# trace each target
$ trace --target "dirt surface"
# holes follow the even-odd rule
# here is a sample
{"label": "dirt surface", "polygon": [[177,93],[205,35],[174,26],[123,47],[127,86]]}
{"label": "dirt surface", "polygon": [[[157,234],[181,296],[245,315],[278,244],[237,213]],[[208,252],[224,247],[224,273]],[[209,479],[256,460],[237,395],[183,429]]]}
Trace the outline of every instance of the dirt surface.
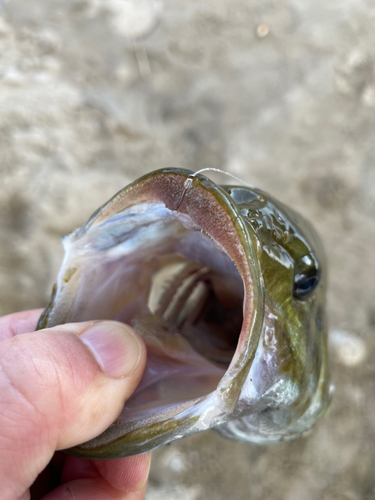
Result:
{"label": "dirt surface", "polygon": [[96,208],[127,183],[148,171],[167,166],[179,166],[196,170],[206,167],[220,167],[271,193],[309,218],[320,232],[326,248],[330,274],[328,297],[332,377],[336,388],[330,412],[308,438],[269,447],[243,445],[227,441],[214,432],[206,432],[158,449],[154,455],[147,500],[266,499],[279,500],[369,500],[375,498],[375,364],[375,272],[375,4],[370,0],[297,1],[209,0],[140,1],[122,0],[39,0],[32,2],[13,0],[3,5],[0,26],[0,308],[1,314],[45,305],[62,258],[61,236],[83,223]]}

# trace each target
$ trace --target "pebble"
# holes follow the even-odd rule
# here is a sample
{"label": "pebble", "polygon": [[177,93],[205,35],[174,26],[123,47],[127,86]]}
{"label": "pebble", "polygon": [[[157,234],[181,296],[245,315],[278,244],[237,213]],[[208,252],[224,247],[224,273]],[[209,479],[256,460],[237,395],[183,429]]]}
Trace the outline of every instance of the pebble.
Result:
{"label": "pebble", "polygon": [[329,336],[329,341],[331,346],[339,361],[345,366],[352,367],[359,365],[366,357],[367,351],[365,342],[357,336],[345,330],[339,330],[339,329],[331,332]]}

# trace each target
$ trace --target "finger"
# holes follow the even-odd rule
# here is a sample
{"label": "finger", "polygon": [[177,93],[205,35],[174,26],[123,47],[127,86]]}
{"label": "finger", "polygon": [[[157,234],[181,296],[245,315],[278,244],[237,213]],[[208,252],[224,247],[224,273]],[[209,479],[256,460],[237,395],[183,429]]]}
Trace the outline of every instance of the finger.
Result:
{"label": "finger", "polygon": [[148,478],[151,462],[151,453],[150,453],[122,458],[115,461],[101,460],[96,460],[95,464],[98,470],[104,479],[115,488],[125,492],[137,491],[141,490],[146,483]]}
{"label": "finger", "polygon": [[126,400],[133,392],[141,379],[146,359],[146,349],[141,339],[132,328],[120,323],[103,321],[65,325],[37,332],[15,336],[0,342],[0,498],[6,500],[20,497],[47,464],[56,450],[74,446],[94,437],[106,429],[120,413]]}
{"label": "finger", "polygon": [[112,460],[86,460],[81,458],[67,457],[61,477],[61,482],[67,482],[81,478],[92,478],[99,475],[107,482],[116,489],[125,492],[137,491],[141,490],[147,481],[151,462],[151,453],[149,453]]}
{"label": "finger", "polygon": [[43,498],[43,500],[126,500],[143,500],[145,496],[145,486],[140,491],[127,493],[117,490],[110,485],[102,478],[88,479],[78,479],[64,484]]}
{"label": "finger", "polygon": [[6,339],[22,333],[31,332],[35,330],[36,326],[43,309],[32,310],[19,312],[7,315],[0,318],[0,342]]}

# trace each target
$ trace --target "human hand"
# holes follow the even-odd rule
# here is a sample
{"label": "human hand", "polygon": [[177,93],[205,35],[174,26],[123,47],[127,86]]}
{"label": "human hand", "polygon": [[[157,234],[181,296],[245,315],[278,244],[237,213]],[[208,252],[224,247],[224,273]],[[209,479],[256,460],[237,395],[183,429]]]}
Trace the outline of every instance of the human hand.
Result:
{"label": "human hand", "polygon": [[72,457],[55,451],[71,447],[94,437],[106,429],[117,417],[140,381],[146,363],[146,350],[142,340],[131,327],[116,322],[96,321],[64,325],[34,332],[41,310],[17,313],[0,318],[0,500],[25,500],[30,499],[57,500],[140,500],[144,498],[151,457],[147,454],[112,460],[89,460]]}

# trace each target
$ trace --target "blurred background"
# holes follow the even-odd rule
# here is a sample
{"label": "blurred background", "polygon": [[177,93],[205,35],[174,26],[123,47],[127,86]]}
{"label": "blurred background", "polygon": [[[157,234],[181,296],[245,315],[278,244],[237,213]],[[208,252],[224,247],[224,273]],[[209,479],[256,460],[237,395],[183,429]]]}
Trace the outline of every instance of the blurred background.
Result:
{"label": "blurred background", "polygon": [[[375,335],[375,32],[375,2],[371,0],[158,0],[12,0],[8,3],[0,2],[0,314],[46,305],[62,256],[61,236],[84,223],[93,211],[121,188],[144,173],[171,165],[196,170],[207,167],[222,168],[265,190],[303,214],[315,225],[325,244],[329,266],[328,310],[330,329],[331,372],[336,389],[330,411],[307,438],[268,447],[233,443],[210,431],[168,445],[155,451],[147,500],[265,499],[280,500],[366,500],[375,498]],[[229,182],[225,178],[208,175],[215,180]]]}

